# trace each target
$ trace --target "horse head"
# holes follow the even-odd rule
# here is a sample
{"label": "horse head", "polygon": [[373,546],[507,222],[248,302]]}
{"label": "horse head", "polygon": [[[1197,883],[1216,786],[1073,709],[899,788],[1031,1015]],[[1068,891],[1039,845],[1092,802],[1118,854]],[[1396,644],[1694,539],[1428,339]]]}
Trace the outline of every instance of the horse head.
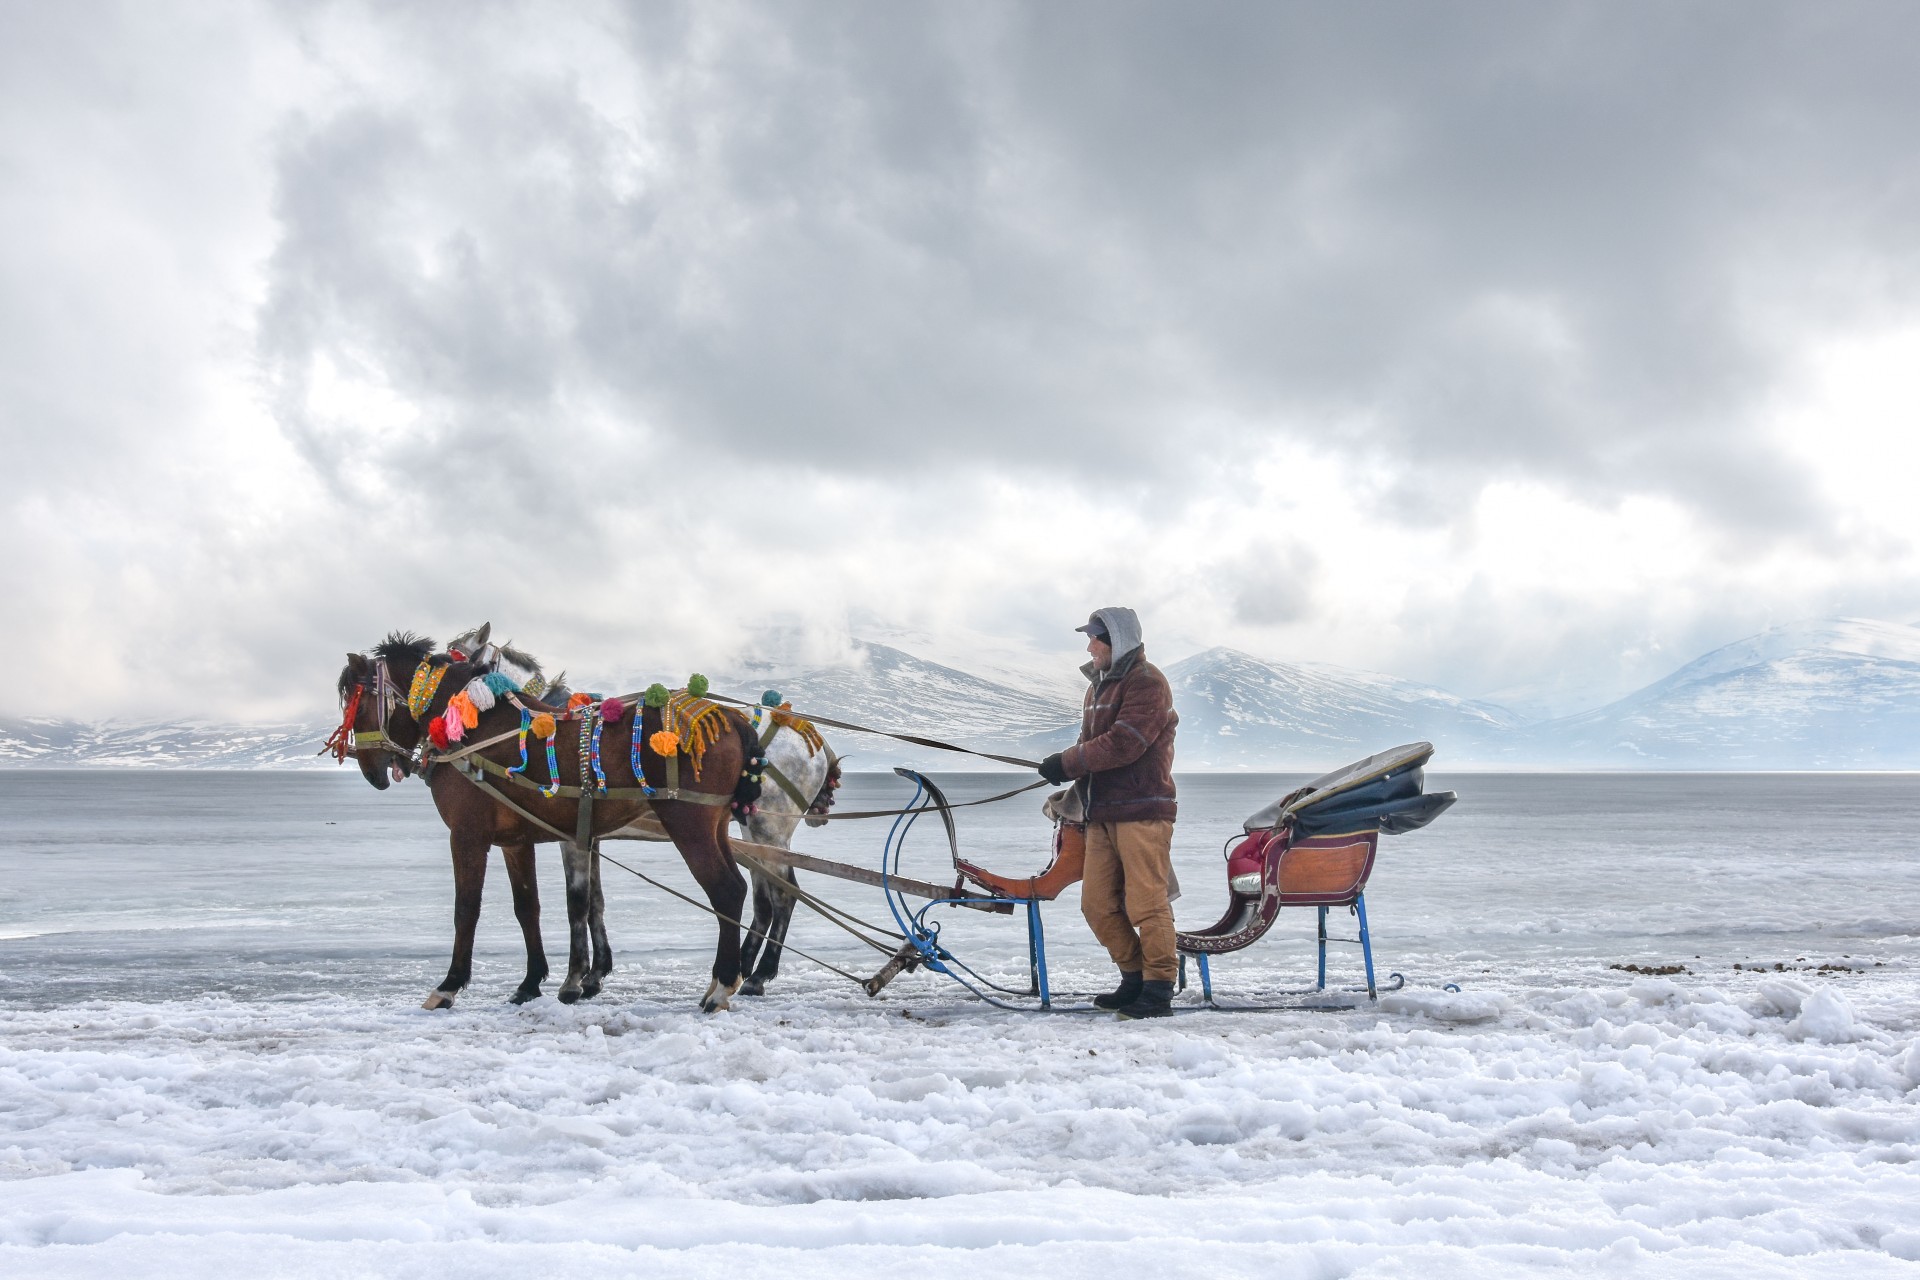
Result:
{"label": "horse head", "polygon": [[422,739],[420,726],[407,710],[407,693],[420,663],[431,661],[432,641],[408,633],[394,632],[369,654],[349,653],[336,685],[344,718],[329,743],[339,761],[351,754],[368,783],[381,790],[411,774],[414,768],[412,753]]}

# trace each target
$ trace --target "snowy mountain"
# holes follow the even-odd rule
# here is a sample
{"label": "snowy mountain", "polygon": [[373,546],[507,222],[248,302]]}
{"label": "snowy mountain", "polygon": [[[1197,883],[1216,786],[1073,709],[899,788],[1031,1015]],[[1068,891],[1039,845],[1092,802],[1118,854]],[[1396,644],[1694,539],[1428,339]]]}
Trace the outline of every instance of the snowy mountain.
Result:
{"label": "snowy mountain", "polygon": [[322,723],[228,724],[205,722],[82,723],[35,718],[0,721],[0,767],[293,768],[332,764],[315,755],[334,726]]}
{"label": "snowy mountain", "polygon": [[[854,641],[851,663],[785,673],[766,667],[736,671],[718,683],[722,691],[751,702],[765,690],[772,687],[802,712],[929,737],[999,754],[1035,759],[1074,742],[1080,718],[1079,704],[1053,689],[1018,688],[923,659],[881,643]],[[837,751],[854,756],[848,766],[863,769],[909,765],[950,769],[995,768],[991,763],[831,729],[827,735]]]}
{"label": "snowy mountain", "polygon": [[1284,663],[1262,660],[1228,648],[1213,648],[1165,667],[1181,719],[1178,753],[1184,768],[1325,769],[1394,744],[1419,740],[1434,741],[1443,757],[1457,763],[1482,758],[1521,724],[1519,718],[1507,710],[1394,677],[1317,663]]}
{"label": "snowy mountain", "polygon": [[[1506,708],[1398,678],[1318,663],[1285,663],[1217,647],[1165,666],[1181,718],[1178,758],[1181,769],[1324,770],[1396,743],[1424,739],[1435,742],[1443,768],[1465,765],[1640,768],[1920,768],[1920,627],[1839,618],[1779,627],[1715,650],[1638,692],[1583,714],[1533,724]],[[869,640],[854,640],[840,662],[750,665],[716,679],[716,688],[751,702],[772,686],[805,712],[943,740],[1034,760],[1073,741],[1080,714],[1073,674],[1043,680],[1016,654],[987,656],[994,679]],[[0,719],[0,767],[284,768],[322,765],[315,753],[332,724],[80,723]],[[957,770],[994,765],[835,729],[829,736],[855,769],[880,769],[902,764]]]}
{"label": "snowy mountain", "polygon": [[1781,626],[1712,651],[1651,686],[1596,710],[1533,727],[1513,737],[1503,755],[1525,762],[1665,768],[1920,768],[1920,628],[1871,620],[1835,619]]}

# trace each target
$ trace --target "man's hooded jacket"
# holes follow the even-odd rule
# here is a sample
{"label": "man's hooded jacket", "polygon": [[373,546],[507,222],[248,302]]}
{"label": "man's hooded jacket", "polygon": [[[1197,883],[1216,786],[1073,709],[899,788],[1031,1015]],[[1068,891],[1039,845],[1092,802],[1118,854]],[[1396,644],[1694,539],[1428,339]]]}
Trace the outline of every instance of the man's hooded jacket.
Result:
{"label": "man's hooded jacket", "polygon": [[1083,703],[1083,725],[1078,743],[1061,754],[1062,767],[1082,792],[1088,822],[1175,820],[1177,809],[1172,771],[1177,714],[1173,708],[1170,687],[1163,674],[1146,659],[1138,620],[1131,608],[1109,607],[1093,613],[1106,628],[1114,654],[1109,670],[1100,673],[1090,662],[1081,669],[1091,682]]}

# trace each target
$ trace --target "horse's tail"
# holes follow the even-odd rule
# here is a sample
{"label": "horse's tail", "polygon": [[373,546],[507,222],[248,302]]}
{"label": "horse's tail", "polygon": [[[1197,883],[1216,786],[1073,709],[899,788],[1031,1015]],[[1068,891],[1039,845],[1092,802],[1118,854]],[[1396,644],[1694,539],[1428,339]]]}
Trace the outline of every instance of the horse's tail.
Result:
{"label": "horse's tail", "polygon": [[829,821],[828,814],[835,800],[835,793],[842,783],[842,759],[827,746],[828,764],[827,775],[804,816],[807,825],[814,827],[825,825]]}
{"label": "horse's tail", "polygon": [[731,806],[736,815],[744,817],[753,813],[762,795],[766,759],[756,732],[744,715],[732,711],[729,717],[739,738],[743,753],[742,771],[733,791]]}

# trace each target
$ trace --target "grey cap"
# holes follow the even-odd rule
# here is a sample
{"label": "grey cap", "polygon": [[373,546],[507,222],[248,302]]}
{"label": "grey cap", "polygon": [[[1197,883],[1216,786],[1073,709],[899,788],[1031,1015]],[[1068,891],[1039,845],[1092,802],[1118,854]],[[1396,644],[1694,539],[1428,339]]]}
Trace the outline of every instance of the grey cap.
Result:
{"label": "grey cap", "polygon": [[1094,637],[1105,639],[1109,638],[1109,630],[1104,620],[1096,613],[1090,617],[1087,623],[1074,629],[1075,631],[1087,634]]}

